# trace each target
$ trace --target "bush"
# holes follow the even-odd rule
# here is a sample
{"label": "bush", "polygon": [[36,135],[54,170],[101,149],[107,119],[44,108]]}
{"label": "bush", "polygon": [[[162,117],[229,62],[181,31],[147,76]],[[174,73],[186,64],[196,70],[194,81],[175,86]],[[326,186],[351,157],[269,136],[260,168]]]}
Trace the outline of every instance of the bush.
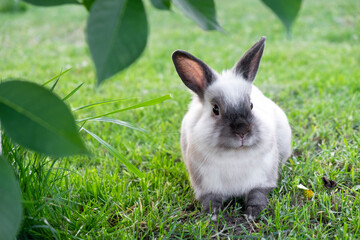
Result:
{"label": "bush", "polygon": [[27,6],[25,3],[18,0],[1,0],[0,3],[0,12],[5,13],[26,12],[25,11],[27,10]]}

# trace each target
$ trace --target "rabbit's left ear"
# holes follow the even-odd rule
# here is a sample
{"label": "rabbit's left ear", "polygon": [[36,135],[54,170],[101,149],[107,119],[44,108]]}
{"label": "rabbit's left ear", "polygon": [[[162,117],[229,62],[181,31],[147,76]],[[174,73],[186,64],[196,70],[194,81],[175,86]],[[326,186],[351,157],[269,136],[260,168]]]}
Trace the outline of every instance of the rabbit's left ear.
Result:
{"label": "rabbit's left ear", "polygon": [[250,48],[243,56],[234,67],[233,70],[234,71],[236,75],[240,75],[246,80],[252,82],[255,78],[259,65],[263,52],[265,45],[265,37],[261,37],[261,39]]}

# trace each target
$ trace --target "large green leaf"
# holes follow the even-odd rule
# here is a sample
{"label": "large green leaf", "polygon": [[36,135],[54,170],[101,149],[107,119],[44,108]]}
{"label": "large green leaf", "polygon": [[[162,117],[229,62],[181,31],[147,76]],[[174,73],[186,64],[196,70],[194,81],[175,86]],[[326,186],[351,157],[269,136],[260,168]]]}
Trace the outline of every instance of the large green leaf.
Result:
{"label": "large green leaf", "polygon": [[288,33],[289,35],[291,27],[300,9],[302,0],[262,0],[262,2],[266,5],[275,13],[285,26]]}
{"label": "large green leaf", "polygon": [[196,22],[202,29],[207,30],[214,30],[223,31],[222,27],[219,24],[216,18],[216,14],[215,5],[213,0],[172,0],[175,5],[185,14],[190,18]]}
{"label": "large green leaf", "polygon": [[169,10],[171,5],[171,4],[170,0],[151,0],[152,5],[158,9],[163,10]]}
{"label": "large green leaf", "polygon": [[21,224],[22,217],[21,191],[18,182],[17,182],[12,169],[9,164],[7,159],[3,156],[0,156],[0,239],[15,239],[18,231]]}
{"label": "large green leaf", "polygon": [[47,89],[36,84],[17,80],[0,83],[0,117],[1,125],[7,135],[15,141],[24,146],[35,151],[49,155],[59,157],[87,153],[79,135],[74,119],[69,108],[65,105],[63,101]]}
{"label": "large green leaf", "polygon": [[95,1],[96,0],[83,0],[82,3],[86,8],[89,12],[92,6]]}
{"label": "large green leaf", "polygon": [[94,60],[97,72],[97,78],[99,83],[124,69],[134,62],[141,54],[145,48],[147,40],[148,30],[146,15],[142,0],[101,0],[96,2],[92,5],[87,24],[87,38],[93,60]]}
{"label": "large green leaf", "polygon": [[31,4],[41,6],[53,6],[67,4],[79,4],[79,2],[75,0],[22,0],[24,1]]}

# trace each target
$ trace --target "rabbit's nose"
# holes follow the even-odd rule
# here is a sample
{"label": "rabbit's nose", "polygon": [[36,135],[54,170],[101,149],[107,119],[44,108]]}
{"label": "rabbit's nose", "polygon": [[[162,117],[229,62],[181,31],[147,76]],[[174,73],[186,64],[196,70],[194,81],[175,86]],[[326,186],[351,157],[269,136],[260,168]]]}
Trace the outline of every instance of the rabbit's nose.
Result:
{"label": "rabbit's nose", "polygon": [[245,133],[237,133],[234,135],[241,137],[239,138],[244,138],[246,134],[247,133],[243,134]]}
{"label": "rabbit's nose", "polygon": [[244,138],[244,136],[250,132],[250,124],[241,122],[242,123],[234,123],[230,124],[230,126],[232,130],[232,132],[236,135],[241,136],[239,137]]}
{"label": "rabbit's nose", "polygon": [[234,133],[235,135],[243,139],[249,132],[245,132],[247,133]]}

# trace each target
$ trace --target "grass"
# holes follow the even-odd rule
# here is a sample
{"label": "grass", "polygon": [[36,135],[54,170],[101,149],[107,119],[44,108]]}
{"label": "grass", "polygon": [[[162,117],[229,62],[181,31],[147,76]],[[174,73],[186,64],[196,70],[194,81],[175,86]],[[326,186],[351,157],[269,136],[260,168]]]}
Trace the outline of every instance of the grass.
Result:
{"label": "grass", "polygon": [[[66,101],[73,109],[91,103],[123,98],[128,99],[75,112],[78,119],[96,116],[170,93],[174,98],[158,105],[115,114],[110,117],[130,122],[148,131],[144,133],[105,122],[87,122],[86,128],[102,138],[126,156],[145,175],[142,180],[128,172],[126,168],[94,139],[83,131],[82,135],[91,153],[91,157],[76,157],[65,159],[50,159],[24,150],[3,138],[4,149],[16,172],[22,189],[25,216],[19,239],[147,239],[151,238],[194,239],[218,238],[335,239],[360,239],[360,175],[359,138],[360,68],[360,4],[357,0],[341,1],[304,1],[300,14],[294,26],[292,39],[288,40],[281,22],[259,1],[217,1],[218,17],[227,33],[204,32],[177,11],[171,13],[155,10],[147,3],[150,36],[145,54],[134,65],[96,88],[94,70],[85,41],[84,30],[87,12],[78,6],[65,6],[53,8],[40,8],[29,6],[23,14],[0,14],[0,79],[17,78],[43,83],[63,70],[72,67],[71,71],[63,75],[55,90],[63,98],[84,81],[83,87]],[[284,109],[293,128],[293,154],[282,170],[278,186],[270,195],[270,204],[266,211],[253,223],[244,221],[241,200],[230,200],[217,223],[202,214],[194,198],[180,153],[179,138],[180,123],[191,97],[174,71],[170,56],[175,49],[186,49],[219,71],[231,67],[247,49],[263,35],[267,36],[266,48],[255,84]],[[297,184],[302,184],[315,192],[313,199],[305,199]],[[323,175],[339,184],[335,189],[325,189],[321,179]]]}

